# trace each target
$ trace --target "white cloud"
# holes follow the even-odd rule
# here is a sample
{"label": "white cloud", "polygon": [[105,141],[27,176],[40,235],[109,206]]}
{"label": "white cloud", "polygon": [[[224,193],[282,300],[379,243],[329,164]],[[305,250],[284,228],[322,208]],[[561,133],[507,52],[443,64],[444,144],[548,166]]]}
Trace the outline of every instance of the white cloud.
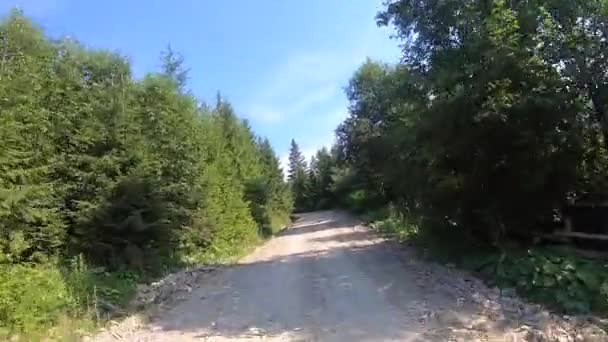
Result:
{"label": "white cloud", "polygon": [[348,117],[348,113],[347,104],[344,104],[344,105],[336,108],[329,112],[328,113],[324,118],[324,124],[335,128],[341,123]]}
{"label": "white cloud", "polygon": [[302,112],[311,107],[320,103],[323,103],[331,99],[340,94],[340,87],[333,83],[329,83],[313,90],[303,96],[293,103],[291,107],[289,112],[294,113],[298,113]]}
{"label": "white cloud", "polygon": [[352,51],[305,51],[294,54],[286,60],[284,64],[278,66],[273,72],[270,82],[264,91],[263,96],[270,97],[275,97],[290,91],[295,88],[313,88],[322,85],[333,84],[335,87],[335,82],[340,80],[352,72],[353,64],[357,64],[352,57]]}
{"label": "white cloud", "polygon": [[396,60],[398,52],[395,42],[387,39],[389,32],[385,29],[380,29],[373,25],[364,29],[350,48],[339,48],[324,50],[317,50],[301,51],[293,54],[269,73],[260,90],[256,93],[248,111],[249,118],[265,123],[275,124],[301,114],[309,114],[314,107],[339,99],[343,99],[342,92],[352,74],[368,57],[377,58],[391,62]]}
{"label": "white cloud", "polygon": [[[389,62],[396,62],[399,55],[399,50],[396,43],[387,39],[390,34],[387,30],[378,29],[372,21],[369,26],[365,26],[352,34],[353,39],[345,42],[338,42],[335,46],[324,50],[314,49],[295,52],[270,71],[262,82],[260,88],[252,94],[249,103],[250,110],[245,111],[249,118],[262,124],[269,124],[269,129],[289,129],[288,134],[280,134],[281,138],[292,137],[298,142],[307,161],[322,147],[331,147],[334,141],[334,130],[348,116],[348,102],[343,93],[343,89],[354,72],[368,57]],[[281,148],[280,163],[286,175],[288,168],[288,152]],[[288,140],[282,140],[276,144],[285,148]]]}
{"label": "white cloud", "polygon": [[288,104],[280,105],[272,104],[258,104],[252,105],[246,113],[248,117],[262,122],[272,124],[281,122],[286,119],[305,112],[310,109],[316,106],[331,100],[340,95],[340,88],[334,84],[330,83],[320,86],[301,96],[297,96],[286,94],[276,97],[275,101],[283,103],[288,101]]}
{"label": "white cloud", "polygon": [[282,121],[284,118],[284,114],[281,112],[273,108],[265,107],[255,105],[249,108],[247,115],[248,117],[267,123],[276,123]]}
{"label": "white cloud", "polygon": [[284,154],[279,158],[280,164],[281,169],[283,170],[283,174],[285,178],[287,178],[289,167],[289,154]]}
{"label": "white cloud", "polygon": [[276,123],[286,120],[291,117],[307,113],[314,107],[324,104],[342,96],[342,90],[351,74],[365,59],[366,54],[356,51],[327,51],[323,52],[311,51],[296,54],[291,57],[283,64],[277,67],[271,74],[266,87],[262,88],[256,96],[256,100],[250,107],[246,114],[252,119],[267,123]]}

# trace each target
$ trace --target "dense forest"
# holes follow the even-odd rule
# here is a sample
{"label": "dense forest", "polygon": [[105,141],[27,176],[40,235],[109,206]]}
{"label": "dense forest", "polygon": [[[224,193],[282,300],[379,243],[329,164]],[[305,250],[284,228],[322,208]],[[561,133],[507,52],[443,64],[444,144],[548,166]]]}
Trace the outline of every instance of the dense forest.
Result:
{"label": "dense forest", "polygon": [[72,39],[53,40],[19,12],[14,11],[0,22],[0,338],[15,331],[29,331],[56,323],[60,315],[77,315],[90,308],[97,295],[111,300],[122,295],[113,281],[132,284],[143,275],[156,276],[172,266],[204,261],[216,262],[239,254],[261,238],[269,236],[287,223],[292,209],[291,194],[269,141],[254,134],[248,124],[237,117],[231,105],[219,95],[213,106],[200,102],[187,89],[188,75],[181,56],[169,48],[161,54],[162,71],[134,78],[127,58],[117,53],[87,48]]}
{"label": "dense forest", "polygon": [[[369,60],[354,74],[345,92],[350,102],[348,118],[336,129],[336,142],[331,152],[322,149],[310,163],[307,173],[299,170],[306,166],[299,162],[297,145],[292,148],[291,176],[299,185],[294,187],[296,208],[316,209],[333,202],[360,211],[389,208],[405,229],[463,246],[463,251],[493,248],[503,251],[496,275],[514,279],[534,276],[534,284],[525,284],[539,293],[554,294],[546,288],[570,289],[558,294],[557,301],[564,307],[585,310],[601,299],[603,308],[607,305],[608,277],[601,263],[584,264],[589,271],[577,273],[575,282],[560,263],[548,265],[546,274],[537,274],[538,262],[548,262],[544,254],[535,259],[529,269],[522,269],[526,263],[518,259],[506,266],[505,248],[515,243],[525,248],[538,241],[537,237],[562,226],[567,206],[577,203],[603,204],[608,198],[608,4],[606,0],[555,0],[507,1],[461,0],[423,1],[395,0],[386,2],[386,7],[376,17],[378,24],[394,28],[403,53],[398,65]],[[605,213],[583,227],[608,234],[605,224],[608,217]]]}

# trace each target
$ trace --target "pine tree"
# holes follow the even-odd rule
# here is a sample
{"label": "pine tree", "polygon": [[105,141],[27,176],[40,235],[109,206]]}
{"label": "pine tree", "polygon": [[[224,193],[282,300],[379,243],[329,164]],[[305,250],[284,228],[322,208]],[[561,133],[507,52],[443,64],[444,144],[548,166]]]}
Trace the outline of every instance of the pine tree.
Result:
{"label": "pine tree", "polygon": [[51,166],[53,162],[53,151],[50,135],[52,114],[45,108],[46,84],[50,77],[53,48],[45,39],[41,31],[37,28],[18,11],[13,11],[6,20],[0,23],[0,95],[0,141],[0,263],[44,260],[46,255],[54,255],[61,251],[65,237],[65,228],[56,209],[59,201],[51,174]]}
{"label": "pine tree", "polygon": [[180,91],[183,91],[187,81],[188,77],[189,69],[184,68],[184,57],[179,53],[173,50],[170,44],[168,44],[165,50],[161,52],[161,57],[160,57],[162,69],[162,74],[173,81],[174,81]]}
{"label": "pine tree", "polygon": [[294,200],[294,203],[296,210],[303,210],[307,208],[307,171],[306,162],[296,142],[292,138],[289,157],[289,167],[288,178],[291,188]]}
{"label": "pine tree", "polygon": [[315,156],[311,157],[311,162],[309,168],[309,176],[310,182],[309,186],[312,197],[310,202],[314,209],[326,209],[335,204],[335,199],[331,190],[333,183],[332,175],[333,175],[335,164],[334,158],[324,146],[322,149],[318,150]]}

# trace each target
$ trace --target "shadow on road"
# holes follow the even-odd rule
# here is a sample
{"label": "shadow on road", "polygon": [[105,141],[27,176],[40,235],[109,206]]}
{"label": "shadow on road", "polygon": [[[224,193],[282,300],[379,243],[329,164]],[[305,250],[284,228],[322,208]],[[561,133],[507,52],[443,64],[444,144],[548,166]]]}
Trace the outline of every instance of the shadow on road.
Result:
{"label": "shadow on road", "polygon": [[354,232],[343,233],[325,237],[313,238],[308,241],[316,243],[330,243],[335,242],[340,243],[344,243],[361,242],[370,241],[370,239],[375,238],[371,232],[367,231],[352,231]]}
{"label": "shadow on road", "polygon": [[[277,239],[285,239],[300,234],[311,234],[322,231],[329,236],[311,237],[308,241],[321,244],[335,241],[344,243],[321,249],[314,249],[294,254],[282,255],[262,261],[236,265],[220,272],[200,289],[193,291],[192,296],[155,321],[154,325],[165,331],[177,331],[198,338],[217,336],[229,339],[260,336],[300,340],[381,341],[388,340],[411,341],[428,341],[417,334],[431,327],[462,326],[475,312],[473,307],[460,304],[464,301],[442,290],[444,278],[434,278],[423,265],[412,265],[398,248],[389,242],[378,239],[371,242],[366,230],[332,235],[325,230],[344,229],[344,224],[335,220],[323,221],[308,220],[306,224],[287,230]],[[449,310],[455,313],[448,321],[439,321],[430,314],[439,310]],[[353,241],[370,243],[349,245]],[[463,298],[466,303],[471,298]]]}

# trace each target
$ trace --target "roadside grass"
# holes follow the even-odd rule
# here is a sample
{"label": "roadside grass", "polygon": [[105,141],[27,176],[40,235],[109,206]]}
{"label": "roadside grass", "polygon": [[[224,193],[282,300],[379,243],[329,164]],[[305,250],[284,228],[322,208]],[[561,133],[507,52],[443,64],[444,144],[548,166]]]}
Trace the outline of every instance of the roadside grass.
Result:
{"label": "roadside grass", "polygon": [[100,324],[117,314],[122,313],[135,292],[136,284],[143,278],[136,273],[127,271],[117,272],[108,272],[98,269],[87,269],[81,266],[77,267],[67,266],[52,261],[44,264],[18,265],[0,265],[0,340],[36,341],[41,340],[59,340],[63,341],[78,340],[81,336],[91,332]]}
{"label": "roadside grass", "polygon": [[[69,262],[50,262],[39,264],[0,265],[0,341],[80,341],[82,337],[93,333],[111,319],[117,319],[133,313],[140,308],[133,308],[129,306],[136,293],[137,284],[153,282],[170,273],[184,267],[205,264],[225,264],[234,263],[266,240],[262,238],[254,237],[238,247],[228,244],[219,244],[199,254],[184,256],[179,264],[169,261],[163,261],[162,269],[152,272],[123,270],[110,272],[102,268],[88,268],[81,258],[74,258]],[[289,217],[277,217],[272,220],[272,232],[276,233],[289,223]]]}
{"label": "roadside grass", "polygon": [[608,262],[587,259],[560,249],[545,247],[526,248],[513,246],[500,248],[484,246],[472,241],[461,232],[455,229],[427,224],[423,225],[420,220],[409,218],[389,208],[364,214],[364,218],[374,230],[401,243],[407,243],[416,246],[423,257],[445,264],[452,264],[475,273],[483,279],[491,286],[516,289],[520,295],[534,302],[541,303],[556,311],[572,314],[591,313],[604,316],[608,313]]}

